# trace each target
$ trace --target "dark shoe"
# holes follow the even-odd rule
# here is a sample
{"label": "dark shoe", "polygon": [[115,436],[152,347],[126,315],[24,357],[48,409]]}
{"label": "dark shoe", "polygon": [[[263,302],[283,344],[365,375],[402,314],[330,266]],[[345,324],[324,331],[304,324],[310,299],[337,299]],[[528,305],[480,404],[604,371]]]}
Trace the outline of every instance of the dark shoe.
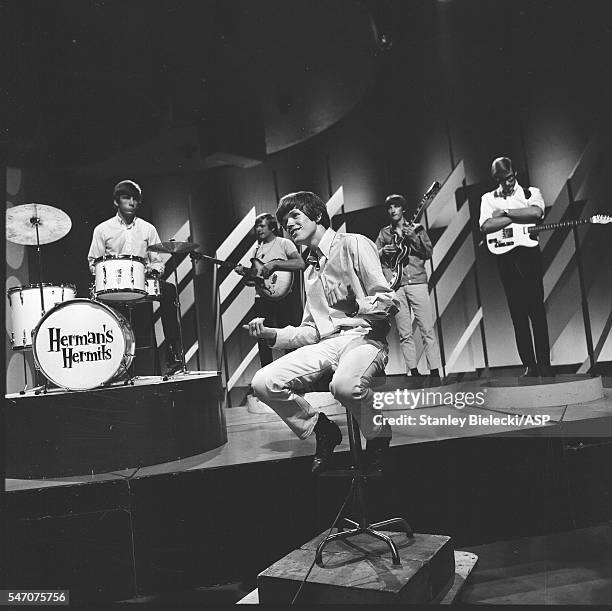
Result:
{"label": "dark shoe", "polygon": [[342,442],[342,435],[340,429],[337,424],[328,419],[324,413],[320,412],[314,429],[316,437],[316,450],[312,465],[311,472],[314,475],[318,475],[328,468],[334,448]]}
{"label": "dark shoe", "polygon": [[535,365],[531,365],[526,367],[525,371],[523,373],[520,377],[522,378],[529,377],[539,377],[539,370],[537,366]]}
{"label": "dark shoe", "polygon": [[540,365],[539,368],[540,377],[545,378],[551,378],[555,377],[555,373],[553,369],[550,365]]}
{"label": "dark shoe", "polygon": [[410,376],[413,377],[423,377],[420,373],[418,369],[419,368],[414,368],[410,369]]}
{"label": "dark shoe", "polygon": [[384,424],[378,437],[367,440],[365,454],[365,460],[366,470],[369,472],[383,472],[384,460],[391,442],[392,432],[391,428],[388,424]]}
{"label": "dark shoe", "polygon": [[430,370],[429,379],[429,385],[432,386],[437,386],[441,385],[443,381],[439,373],[439,369],[432,369]]}

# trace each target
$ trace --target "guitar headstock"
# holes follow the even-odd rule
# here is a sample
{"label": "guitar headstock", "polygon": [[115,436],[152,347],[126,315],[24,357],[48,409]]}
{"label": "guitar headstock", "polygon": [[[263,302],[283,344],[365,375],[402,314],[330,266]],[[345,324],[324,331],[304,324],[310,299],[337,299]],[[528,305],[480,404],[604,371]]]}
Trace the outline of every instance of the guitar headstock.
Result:
{"label": "guitar headstock", "polygon": [[612,217],[607,215],[600,214],[596,215],[595,215],[590,218],[590,222],[594,224],[605,224],[612,223]]}

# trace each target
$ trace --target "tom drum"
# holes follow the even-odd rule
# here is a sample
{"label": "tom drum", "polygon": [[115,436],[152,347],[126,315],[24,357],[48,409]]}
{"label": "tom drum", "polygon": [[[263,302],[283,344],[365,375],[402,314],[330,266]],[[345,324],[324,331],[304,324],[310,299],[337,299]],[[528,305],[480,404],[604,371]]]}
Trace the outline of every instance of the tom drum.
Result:
{"label": "tom drum", "polygon": [[[56,285],[47,283],[13,287],[7,291],[12,327],[11,338],[12,350],[18,350],[31,349],[34,330],[44,314],[59,304],[76,298],[76,287],[72,284],[64,283]],[[41,310],[41,285],[43,297]]]}
{"label": "tom drum", "polygon": [[140,257],[129,255],[105,255],[94,260],[95,286],[95,293],[96,299],[111,302],[122,302],[139,300],[146,296],[145,279],[146,260]]}

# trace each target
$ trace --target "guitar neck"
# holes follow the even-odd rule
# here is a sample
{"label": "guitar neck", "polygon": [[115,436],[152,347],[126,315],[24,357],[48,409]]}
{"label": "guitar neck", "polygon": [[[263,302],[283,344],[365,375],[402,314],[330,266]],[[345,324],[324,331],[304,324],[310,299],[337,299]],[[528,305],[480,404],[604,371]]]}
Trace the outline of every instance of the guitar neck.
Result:
{"label": "guitar neck", "polygon": [[577,226],[579,225],[586,224],[591,222],[591,218],[584,218],[584,219],[548,224],[536,226],[529,228],[529,233],[538,233],[542,231],[552,230],[560,228]]}
{"label": "guitar neck", "polygon": [[435,181],[424,195],[419,203],[415,212],[410,220],[406,220],[406,224],[410,225],[416,222],[417,219],[420,215],[428,203],[428,202],[432,200],[441,188],[441,184]]}

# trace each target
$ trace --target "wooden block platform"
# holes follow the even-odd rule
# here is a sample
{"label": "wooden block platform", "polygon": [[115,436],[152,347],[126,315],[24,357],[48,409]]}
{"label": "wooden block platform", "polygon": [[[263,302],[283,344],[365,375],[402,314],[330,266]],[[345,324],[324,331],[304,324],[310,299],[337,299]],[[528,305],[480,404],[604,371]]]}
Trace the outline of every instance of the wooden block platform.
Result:
{"label": "wooden block platform", "polygon": [[[405,533],[387,532],[397,546],[401,561],[400,565],[393,565],[389,548],[385,543],[366,535],[360,535],[345,541],[334,541],[327,545],[323,554],[323,566],[314,566],[300,595],[299,603],[385,604],[402,603],[430,603],[453,585],[455,574],[455,562],[451,537],[416,533],[413,538],[408,538]],[[318,544],[327,535],[326,531],[291,553],[258,575],[259,602],[285,604],[290,603],[313,560]]]}
{"label": "wooden block platform", "polygon": [[505,378],[493,379],[481,385],[481,389],[486,391],[484,407],[492,409],[531,408],[542,408],[546,407],[571,405],[593,401],[602,399],[604,395],[601,377],[593,377],[586,375],[558,375],[553,378]]}
{"label": "wooden block platform", "polygon": [[[454,551],[455,563],[455,573],[454,578],[448,589],[443,590],[438,596],[431,601],[432,604],[449,605],[455,601],[468,579],[478,560],[478,556],[470,552],[460,551]],[[238,604],[259,604],[259,592],[256,588],[236,603]]]}

